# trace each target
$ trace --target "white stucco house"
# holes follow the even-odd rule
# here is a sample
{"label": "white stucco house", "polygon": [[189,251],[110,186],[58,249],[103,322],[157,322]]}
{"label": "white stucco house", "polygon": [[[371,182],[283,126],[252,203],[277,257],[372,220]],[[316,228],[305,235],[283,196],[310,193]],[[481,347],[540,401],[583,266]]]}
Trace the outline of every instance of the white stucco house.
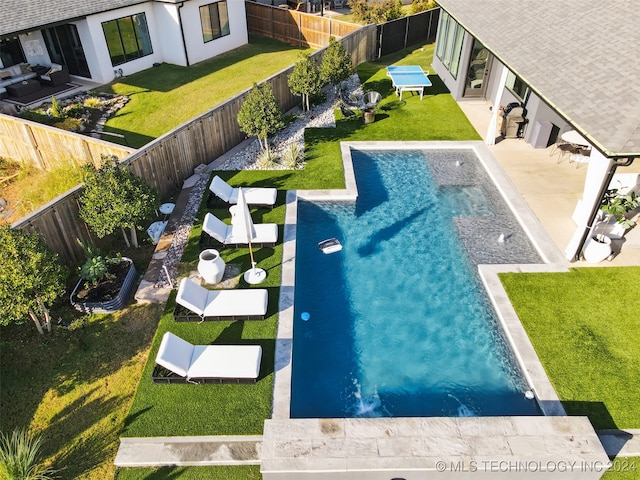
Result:
{"label": "white stucco house", "polygon": [[62,0],[47,2],[36,0],[0,0],[0,69],[22,63],[47,67],[56,64],[65,66],[71,76],[101,83],[108,83],[117,77],[141,71],[163,62],[184,66],[189,66],[246,44],[248,40],[244,0]]}
{"label": "white stucco house", "polygon": [[[499,107],[515,102],[526,109],[526,121],[519,135],[534,148],[546,148],[568,131],[576,131],[589,147],[588,167],[582,199],[577,203],[573,218],[577,228],[566,250],[568,260],[578,259],[590,241],[602,198],[608,188],[620,188],[613,180],[640,156],[640,31],[637,27],[640,17],[637,3],[627,0],[606,3],[546,0],[511,1],[507,0],[437,0],[442,9],[433,66],[456,100],[487,99],[493,107],[493,118],[485,139],[491,145],[499,134],[494,128],[501,120]],[[637,174],[627,187],[640,191]]]}

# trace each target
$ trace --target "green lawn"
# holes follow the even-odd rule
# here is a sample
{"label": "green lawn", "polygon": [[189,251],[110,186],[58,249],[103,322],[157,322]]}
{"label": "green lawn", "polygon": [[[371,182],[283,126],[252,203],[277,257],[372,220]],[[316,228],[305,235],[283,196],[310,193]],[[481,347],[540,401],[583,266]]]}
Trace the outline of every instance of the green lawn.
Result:
{"label": "green lawn", "polygon": [[640,267],[616,268],[574,268],[568,273],[534,273],[502,274],[500,277],[548,375],[567,412],[571,415],[587,415],[596,429],[625,428],[640,428],[640,410],[635,406],[640,405],[640,359],[638,347],[640,343],[640,317],[638,313],[638,295],[637,286],[640,282]]}
{"label": "green lawn", "polygon": [[138,148],[194,117],[206,111],[294,63],[298,60],[300,52],[309,50],[294,47],[284,43],[262,37],[250,37],[250,43],[227,53],[188,67],[165,64],[122,78],[96,90],[129,96],[130,102],[107,122],[105,131],[125,135],[126,141],[110,136],[108,140]]}
{"label": "green lawn", "polygon": [[129,468],[119,469],[115,477],[118,480],[165,480],[169,479],[192,480],[259,480],[262,478],[259,466],[236,466],[230,467],[220,466],[218,467],[174,467],[152,468]]}

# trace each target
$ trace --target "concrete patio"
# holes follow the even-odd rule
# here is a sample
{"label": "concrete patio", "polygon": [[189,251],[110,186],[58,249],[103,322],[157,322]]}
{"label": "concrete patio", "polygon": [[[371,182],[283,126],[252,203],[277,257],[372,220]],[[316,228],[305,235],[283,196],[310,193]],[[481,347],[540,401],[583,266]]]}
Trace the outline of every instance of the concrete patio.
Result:
{"label": "concrete patio", "polygon": [[[489,148],[515,186],[560,250],[564,252],[577,226],[571,218],[577,202],[582,196],[587,168],[585,164],[569,163],[567,156],[558,164],[558,155],[550,156],[551,146],[544,149],[536,149],[522,139],[502,139]],[[591,264],[583,261],[575,262],[571,266],[640,266],[640,227],[635,227],[626,234],[619,254],[610,261],[604,261],[598,264]],[[460,107],[481,136],[485,137],[491,117],[490,103],[484,100],[458,102]],[[617,173],[640,173],[640,162],[636,161],[631,166],[617,169]]]}

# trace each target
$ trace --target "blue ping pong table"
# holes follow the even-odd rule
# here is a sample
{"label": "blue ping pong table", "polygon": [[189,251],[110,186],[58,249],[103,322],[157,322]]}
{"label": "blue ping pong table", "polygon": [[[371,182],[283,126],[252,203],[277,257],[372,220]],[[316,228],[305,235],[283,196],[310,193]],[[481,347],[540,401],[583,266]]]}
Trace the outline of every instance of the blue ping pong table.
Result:
{"label": "blue ping pong table", "polygon": [[427,75],[420,66],[387,66],[387,75],[391,78],[393,86],[397,95],[402,99],[402,91],[418,91],[420,94],[420,99],[422,100],[424,92],[424,88],[432,86],[432,84]]}

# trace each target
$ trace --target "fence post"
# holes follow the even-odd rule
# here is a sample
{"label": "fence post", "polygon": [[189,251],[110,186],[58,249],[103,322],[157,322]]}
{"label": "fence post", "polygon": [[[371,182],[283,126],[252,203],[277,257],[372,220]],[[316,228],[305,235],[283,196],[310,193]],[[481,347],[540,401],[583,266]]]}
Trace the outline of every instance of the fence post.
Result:
{"label": "fence post", "polygon": [[409,16],[407,17],[406,18],[405,29],[404,48],[408,47],[407,46],[408,36],[409,29],[409,25],[411,17]]}

